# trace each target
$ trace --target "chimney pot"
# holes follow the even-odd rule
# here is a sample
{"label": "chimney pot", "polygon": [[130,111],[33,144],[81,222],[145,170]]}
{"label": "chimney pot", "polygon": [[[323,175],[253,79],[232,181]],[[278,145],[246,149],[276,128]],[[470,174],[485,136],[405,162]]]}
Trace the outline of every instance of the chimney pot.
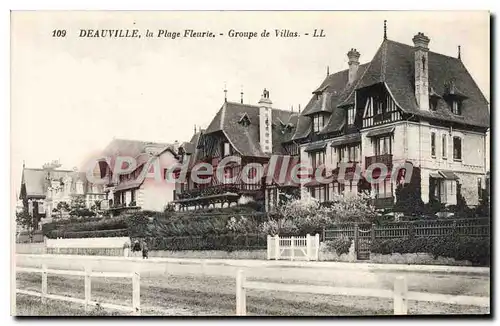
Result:
{"label": "chimney pot", "polygon": [[354,82],[355,81],[357,77],[357,73],[359,66],[359,62],[360,54],[355,48],[351,48],[351,50],[347,53],[348,59],[349,70],[348,77],[348,83],[350,84]]}

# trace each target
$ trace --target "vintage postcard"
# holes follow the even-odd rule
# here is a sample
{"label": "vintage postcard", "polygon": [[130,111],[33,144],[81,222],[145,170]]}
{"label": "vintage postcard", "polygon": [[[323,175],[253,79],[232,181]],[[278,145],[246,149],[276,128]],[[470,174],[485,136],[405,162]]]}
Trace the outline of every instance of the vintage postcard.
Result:
{"label": "vintage postcard", "polygon": [[12,316],[343,316],[490,315],[491,222],[490,217],[490,13],[485,11],[356,11],[12,11],[11,16],[11,76]]}

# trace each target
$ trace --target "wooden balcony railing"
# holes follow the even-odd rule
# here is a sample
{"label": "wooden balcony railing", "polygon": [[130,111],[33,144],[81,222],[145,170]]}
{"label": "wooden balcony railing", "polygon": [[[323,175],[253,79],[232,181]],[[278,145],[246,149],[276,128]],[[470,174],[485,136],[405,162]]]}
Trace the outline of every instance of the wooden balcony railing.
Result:
{"label": "wooden balcony railing", "polygon": [[201,188],[197,188],[184,191],[180,193],[176,193],[176,200],[181,199],[185,199],[210,196],[215,195],[220,195],[226,193],[234,193],[238,194],[247,193],[253,193],[261,191],[262,187],[260,183],[256,184],[237,183],[235,184],[223,184],[213,185]]}
{"label": "wooden balcony railing", "polygon": [[381,163],[386,165],[388,170],[392,170],[393,165],[392,161],[393,159],[393,155],[391,154],[381,154],[383,155],[367,156],[365,158],[365,169],[366,169],[371,165],[375,163]]}

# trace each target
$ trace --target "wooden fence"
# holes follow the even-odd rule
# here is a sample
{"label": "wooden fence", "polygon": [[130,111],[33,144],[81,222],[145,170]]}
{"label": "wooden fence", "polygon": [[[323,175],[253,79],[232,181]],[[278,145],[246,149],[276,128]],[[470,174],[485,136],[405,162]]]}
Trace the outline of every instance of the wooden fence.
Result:
{"label": "wooden fence", "polygon": [[490,236],[490,218],[478,218],[474,219],[452,219],[430,220],[422,220],[399,222],[387,222],[380,225],[372,224],[355,223],[345,224],[340,224],[330,229],[323,230],[323,240],[331,240],[341,236],[345,236],[349,238],[355,238],[355,229],[370,229],[375,234],[371,235],[373,239],[384,239],[410,237],[440,237],[454,234],[463,236],[486,237]]}
{"label": "wooden fence", "polygon": [[480,237],[490,237],[490,218],[478,218],[476,219],[458,219],[422,220],[399,222],[388,222],[380,225],[363,223],[358,223],[340,224],[330,229],[323,229],[323,241],[333,240],[340,237],[346,237],[355,241],[355,249],[358,259],[365,260],[370,258],[370,244],[379,239],[385,240],[388,239],[411,237],[441,237],[450,235]]}
{"label": "wooden fence", "polygon": [[281,259],[300,260],[319,260],[319,253],[320,239],[319,234],[312,236],[308,234],[304,237],[280,237],[277,235],[273,236],[267,235],[267,260],[273,259],[277,260]]}
{"label": "wooden fence", "polygon": [[490,297],[460,296],[408,291],[406,280],[404,277],[400,276],[395,279],[394,290],[341,287],[337,287],[297,284],[290,284],[266,282],[247,281],[242,270],[238,270],[236,278],[236,315],[241,316],[246,316],[246,289],[265,291],[279,291],[297,293],[319,294],[328,295],[366,297],[393,299],[393,309],[394,315],[404,315],[408,314],[408,300],[434,302],[447,304],[466,305],[485,307],[490,307]]}
{"label": "wooden fence", "polygon": [[[137,272],[102,272],[92,271],[90,267],[86,266],[84,271],[68,270],[48,269],[46,264],[42,264],[42,268],[16,267],[16,272],[33,273],[41,273],[42,277],[41,292],[19,289],[16,288],[16,293],[39,297],[41,298],[42,304],[46,303],[47,299],[59,300],[64,301],[82,304],[85,306],[85,311],[89,311],[92,306],[98,305],[104,308],[113,309],[122,311],[131,312],[135,315],[141,315],[140,304],[140,274]],[[132,307],[127,306],[96,302],[91,300],[91,281],[92,277],[121,278],[132,278],[133,291],[132,296],[133,300]],[[48,293],[48,281],[47,283],[48,274],[79,276],[84,276],[85,299],[76,298],[51,294]]]}

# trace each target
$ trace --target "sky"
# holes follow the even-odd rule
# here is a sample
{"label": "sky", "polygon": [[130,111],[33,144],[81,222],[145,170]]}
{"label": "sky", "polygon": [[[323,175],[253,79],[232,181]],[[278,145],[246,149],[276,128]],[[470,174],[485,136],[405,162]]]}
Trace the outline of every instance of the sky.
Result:
{"label": "sky", "polygon": [[[264,88],[268,89],[274,107],[284,109],[304,107],[310,99],[312,91],[326,78],[327,65],[331,73],[348,68],[346,53],[353,47],[361,53],[361,64],[370,61],[383,40],[383,21],[387,20],[388,39],[412,45],[412,36],[421,31],[430,38],[429,50],[451,56],[457,56],[457,48],[460,44],[462,61],[488,100],[490,88],[489,14],[485,12],[278,12],[74,12],[12,12],[11,19],[11,175],[14,189],[18,192],[23,160],[27,167],[41,167],[44,163],[57,159],[68,169],[81,165],[86,158],[105,147],[114,137],[161,142],[187,141],[192,137],[194,126],[205,128],[224,102],[224,87],[229,101],[240,101],[240,91],[244,92],[244,103],[256,104]],[[134,29],[155,31],[162,30],[182,32],[186,29],[216,32],[216,38],[194,39],[145,38],[132,39],[79,38],[80,29]],[[230,29],[237,31],[261,33],[265,29],[273,33],[277,29],[301,33],[301,38],[266,38],[243,39],[226,37]],[[315,38],[303,34],[312,32],[323,29],[326,38]],[[66,37],[52,37],[55,29],[67,31]]]}

